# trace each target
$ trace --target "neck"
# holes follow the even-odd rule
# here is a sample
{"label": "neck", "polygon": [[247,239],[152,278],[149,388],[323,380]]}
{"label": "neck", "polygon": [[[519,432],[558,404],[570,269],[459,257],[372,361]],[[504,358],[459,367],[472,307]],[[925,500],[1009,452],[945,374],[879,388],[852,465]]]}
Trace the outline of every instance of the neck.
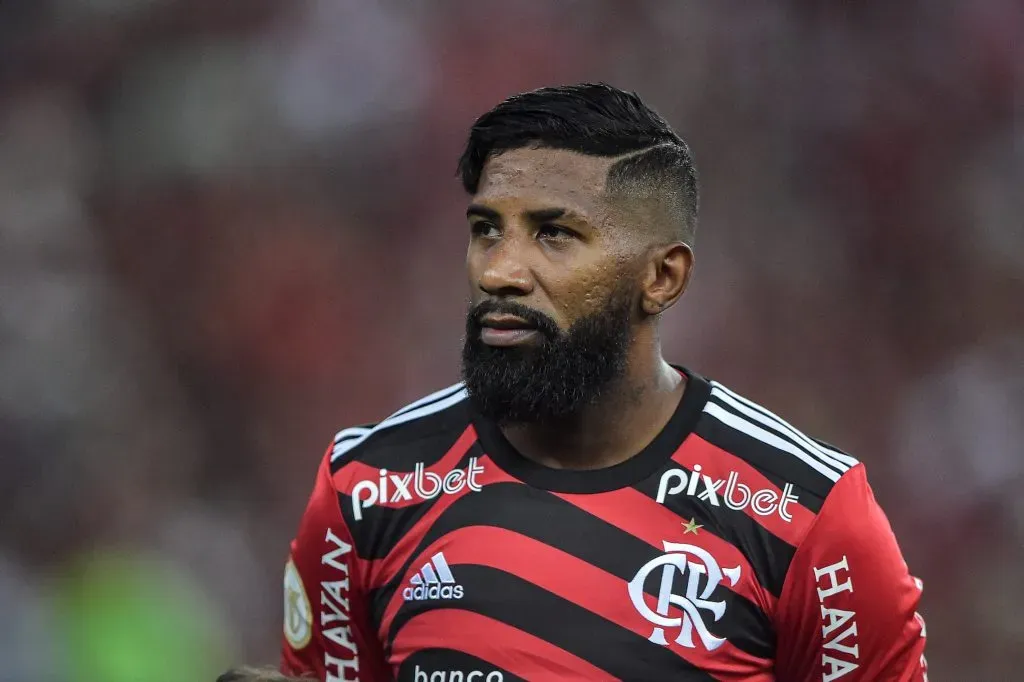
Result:
{"label": "neck", "polygon": [[685,377],[663,360],[658,350],[647,362],[637,362],[631,356],[629,365],[630,371],[606,390],[602,398],[568,419],[556,423],[534,424],[511,424],[502,428],[505,437],[526,458],[551,468],[580,470],[606,468],[625,461],[642,450],[666,425],[679,404],[686,382]]}

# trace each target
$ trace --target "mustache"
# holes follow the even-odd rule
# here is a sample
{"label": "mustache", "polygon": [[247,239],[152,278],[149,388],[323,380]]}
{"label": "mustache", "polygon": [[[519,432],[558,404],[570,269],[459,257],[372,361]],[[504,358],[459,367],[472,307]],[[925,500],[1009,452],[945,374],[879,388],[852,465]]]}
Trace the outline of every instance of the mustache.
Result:
{"label": "mustache", "polygon": [[472,332],[479,332],[483,325],[482,318],[489,314],[499,314],[510,315],[521,318],[547,338],[552,339],[556,338],[561,334],[558,325],[552,318],[540,312],[514,301],[487,299],[478,304],[470,309],[467,315],[467,325]]}

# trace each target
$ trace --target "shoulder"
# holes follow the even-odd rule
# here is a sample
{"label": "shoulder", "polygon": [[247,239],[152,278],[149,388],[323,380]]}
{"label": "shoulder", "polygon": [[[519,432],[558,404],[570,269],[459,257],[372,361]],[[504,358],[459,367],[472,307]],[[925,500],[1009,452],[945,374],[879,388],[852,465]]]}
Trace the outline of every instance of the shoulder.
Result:
{"label": "shoulder", "polygon": [[326,454],[331,474],[336,476],[348,467],[361,468],[369,467],[401,470],[412,469],[415,463],[429,464],[443,456],[471,423],[466,403],[467,393],[462,384],[456,384],[427,395],[406,405],[378,423],[344,428],[335,435],[333,443]]}
{"label": "shoulder", "polygon": [[802,498],[813,511],[817,512],[828,495],[843,476],[858,465],[858,460],[841,450],[805,433],[774,412],[715,381],[710,381],[711,391],[696,430],[696,434],[716,447],[760,470],[770,478],[791,483],[804,492]]}

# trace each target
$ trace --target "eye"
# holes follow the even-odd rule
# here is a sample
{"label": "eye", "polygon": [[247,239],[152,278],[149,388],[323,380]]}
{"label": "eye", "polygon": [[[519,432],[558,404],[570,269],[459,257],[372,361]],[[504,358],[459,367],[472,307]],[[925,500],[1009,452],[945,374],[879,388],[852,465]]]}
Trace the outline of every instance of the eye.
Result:
{"label": "eye", "polygon": [[489,238],[495,238],[500,236],[500,230],[495,224],[485,220],[473,221],[470,226],[471,234],[476,237]]}
{"label": "eye", "polygon": [[561,241],[576,238],[577,234],[569,229],[553,224],[542,224],[537,231],[537,238],[550,241],[551,240]]}

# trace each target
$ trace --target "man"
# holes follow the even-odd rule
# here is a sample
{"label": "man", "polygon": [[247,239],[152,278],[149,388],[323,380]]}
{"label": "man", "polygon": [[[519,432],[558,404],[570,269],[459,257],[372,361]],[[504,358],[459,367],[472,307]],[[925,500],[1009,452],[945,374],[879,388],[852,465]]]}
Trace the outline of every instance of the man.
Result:
{"label": "man", "polygon": [[476,121],[458,168],[468,196],[470,306],[462,362],[463,382],[412,403],[376,425],[342,429],[327,452],[285,569],[284,673],[315,673],[321,680],[499,681],[521,680],[925,680],[924,625],[916,612],[921,586],[909,575],[887,520],[873,498],[862,465],[845,453],[808,437],[774,414],[729,389],[661,358],[659,317],[679,299],[691,278],[698,200],[694,166],[685,142],[636,96],[602,84],[541,89],[510,98]]}

